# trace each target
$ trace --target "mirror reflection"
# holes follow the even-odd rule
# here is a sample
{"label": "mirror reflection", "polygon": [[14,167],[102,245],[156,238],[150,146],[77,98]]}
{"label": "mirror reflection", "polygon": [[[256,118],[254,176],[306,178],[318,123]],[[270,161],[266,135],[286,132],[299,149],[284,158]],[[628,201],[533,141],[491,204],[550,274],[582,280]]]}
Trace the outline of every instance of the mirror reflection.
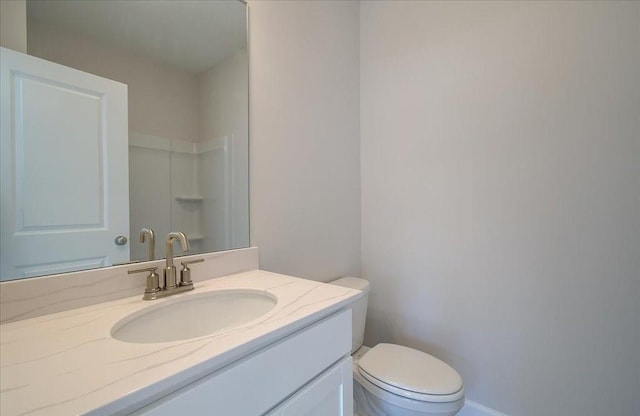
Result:
{"label": "mirror reflection", "polygon": [[[164,257],[164,241],[169,231],[182,231],[188,236],[192,254],[249,246],[248,205],[248,66],[245,5],[238,1],[198,1],[28,0],[26,4],[27,26],[27,54],[2,49],[2,118],[1,143],[2,215],[0,248],[2,254],[0,280],[44,275]],[[152,232],[155,238],[155,248],[150,246]]]}

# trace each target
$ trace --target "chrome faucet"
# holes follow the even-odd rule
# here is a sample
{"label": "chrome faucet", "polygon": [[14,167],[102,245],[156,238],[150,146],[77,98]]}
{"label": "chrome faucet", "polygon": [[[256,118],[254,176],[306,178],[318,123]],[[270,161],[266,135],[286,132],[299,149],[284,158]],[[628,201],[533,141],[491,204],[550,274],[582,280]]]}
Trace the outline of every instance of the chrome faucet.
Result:
{"label": "chrome faucet", "polygon": [[166,241],[166,266],[164,270],[165,276],[165,289],[171,290],[177,288],[176,279],[176,268],[173,261],[173,243],[176,239],[179,241],[183,252],[188,251],[189,249],[189,244],[186,235],[182,232],[172,232],[168,234]]}
{"label": "chrome faucet", "polygon": [[147,239],[149,244],[148,249],[148,260],[155,260],[155,238],[154,231],[150,228],[142,228],[140,232],[139,241],[144,244]]}
{"label": "chrome faucet", "polygon": [[[191,270],[188,266],[191,264],[203,262],[202,258],[186,260],[181,262],[183,266],[180,275],[180,282],[176,282],[176,267],[174,266],[173,249],[173,244],[175,240],[179,241],[183,251],[189,251],[189,246],[188,239],[184,233],[180,232],[172,232],[168,234],[166,241],[166,266],[164,269],[164,285],[160,287],[159,277],[155,272],[158,266],[129,270],[128,274],[148,272],[146,288],[143,298],[145,300],[150,300],[162,298],[174,294],[184,292],[195,289],[191,277]],[[149,229],[150,233],[144,235],[150,235],[150,246],[153,246],[153,231]],[[146,229],[142,229],[140,238],[143,239],[143,234]]]}

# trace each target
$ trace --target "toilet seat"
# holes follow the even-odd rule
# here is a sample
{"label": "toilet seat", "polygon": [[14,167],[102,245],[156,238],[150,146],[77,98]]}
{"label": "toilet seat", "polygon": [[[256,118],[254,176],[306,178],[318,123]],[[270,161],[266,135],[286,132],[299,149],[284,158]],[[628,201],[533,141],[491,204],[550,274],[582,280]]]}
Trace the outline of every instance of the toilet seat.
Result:
{"label": "toilet seat", "polygon": [[[465,400],[463,396],[456,400],[444,402],[435,402],[415,400],[398,395],[378,387],[363,377],[359,371],[354,371],[354,394],[360,387],[372,397],[368,399],[366,395],[359,400],[376,401],[378,406],[385,406],[386,402],[392,406],[425,415],[455,415],[464,405]],[[376,413],[388,415],[394,414],[392,410],[386,410],[383,408],[381,413]],[[369,412],[372,414],[377,414],[374,412]]]}
{"label": "toilet seat", "polygon": [[358,363],[358,373],[370,383],[385,391],[410,399],[425,402],[439,403],[456,401],[464,397],[462,378],[454,369],[442,361],[426,353],[403,346],[392,344],[378,344],[361,357]]}

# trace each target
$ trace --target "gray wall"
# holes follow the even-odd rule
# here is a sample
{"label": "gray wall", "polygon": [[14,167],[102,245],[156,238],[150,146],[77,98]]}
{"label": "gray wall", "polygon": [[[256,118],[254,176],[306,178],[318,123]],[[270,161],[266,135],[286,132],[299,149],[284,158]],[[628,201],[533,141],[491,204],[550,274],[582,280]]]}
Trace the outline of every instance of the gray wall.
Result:
{"label": "gray wall", "polygon": [[250,15],[250,165],[251,243],[260,247],[260,264],[263,269],[324,281],[343,275],[359,273],[360,249],[359,84],[359,6],[357,2],[331,2],[253,1],[249,3]]}
{"label": "gray wall", "polygon": [[393,341],[428,351],[448,361],[463,374],[469,399],[514,416],[564,415],[638,415],[640,407],[640,341],[640,2],[419,2],[374,1],[361,3],[362,274],[372,283],[367,342]]}
{"label": "gray wall", "polygon": [[26,0],[14,0],[10,1],[0,1],[0,46],[21,52],[26,54],[27,45],[26,10]]}

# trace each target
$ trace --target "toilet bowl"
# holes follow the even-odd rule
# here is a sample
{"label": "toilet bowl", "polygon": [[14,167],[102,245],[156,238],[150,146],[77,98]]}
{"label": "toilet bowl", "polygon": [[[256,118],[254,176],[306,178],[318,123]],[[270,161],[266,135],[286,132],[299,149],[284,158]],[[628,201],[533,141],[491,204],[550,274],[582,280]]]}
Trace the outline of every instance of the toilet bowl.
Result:
{"label": "toilet bowl", "polygon": [[426,353],[400,345],[383,343],[377,345],[372,348],[362,346],[369,288],[369,282],[361,278],[346,277],[328,283],[363,291],[363,295],[355,299],[350,306],[352,310],[353,328],[352,350],[353,366],[354,416],[426,416],[430,415],[447,416],[454,416],[464,406],[464,389],[462,379],[456,371],[444,362]]}

